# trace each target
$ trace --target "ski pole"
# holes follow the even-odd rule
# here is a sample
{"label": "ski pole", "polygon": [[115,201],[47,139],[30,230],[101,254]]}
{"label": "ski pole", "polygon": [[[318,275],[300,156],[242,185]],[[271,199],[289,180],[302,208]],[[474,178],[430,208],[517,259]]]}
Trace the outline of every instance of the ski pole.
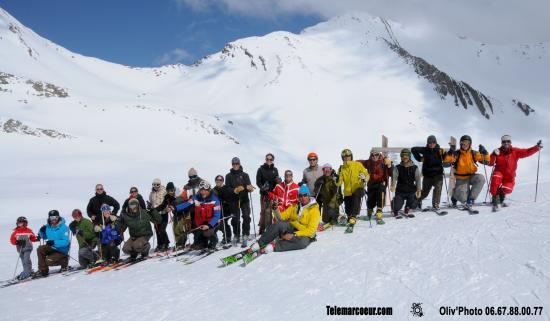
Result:
{"label": "ski pole", "polygon": [[443,157],[440,152],[440,158],[442,162],[443,176],[443,181],[445,186],[447,201],[447,206],[449,206],[450,202],[449,193],[446,178],[445,168],[443,166]]}
{"label": "ski pole", "polygon": [[13,277],[11,278],[15,279],[16,274],[20,258],[22,249],[22,246],[20,250],[19,248],[18,252],[17,250],[18,254],[16,264],[14,271]]}
{"label": "ski pole", "polygon": [[540,159],[540,147],[538,153],[537,170],[536,186],[535,195],[535,202],[537,202],[538,186],[539,177]]}
{"label": "ski pole", "polygon": [[485,200],[485,204],[487,202],[487,198],[490,190],[491,188],[492,183],[492,179],[494,172],[495,167],[493,166],[490,177],[490,180],[488,188],[486,192]]}
{"label": "ski pole", "polygon": [[249,193],[250,201],[250,205],[252,214],[252,218],[254,229],[255,239],[257,238],[256,225],[255,226],[254,210],[252,197],[252,193],[250,191]]}
{"label": "ski pole", "polygon": [[[490,187],[489,186],[490,183],[489,182],[487,174],[485,160],[483,163],[484,172],[487,185],[487,191],[488,191]],[[486,194],[485,203],[487,200],[487,192]]]}

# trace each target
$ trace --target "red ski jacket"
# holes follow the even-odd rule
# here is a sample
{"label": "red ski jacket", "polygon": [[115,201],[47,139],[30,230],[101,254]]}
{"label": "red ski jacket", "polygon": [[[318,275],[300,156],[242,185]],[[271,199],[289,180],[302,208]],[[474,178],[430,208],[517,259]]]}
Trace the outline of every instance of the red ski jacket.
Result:
{"label": "red ski jacket", "polygon": [[507,178],[515,178],[516,175],[517,163],[520,158],[524,158],[532,155],[539,151],[539,147],[535,145],[533,147],[526,149],[511,147],[507,152],[501,146],[499,149],[501,154],[496,155],[492,152],[490,159],[490,166],[495,166],[494,172],[501,172],[503,176]]}
{"label": "red ski jacket", "polygon": [[275,188],[273,192],[277,197],[279,207],[279,211],[282,212],[292,205],[297,204],[298,200],[298,195],[299,185],[293,182],[288,185],[284,182],[280,182]]}
{"label": "red ski jacket", "polygon": [[38,240],[36,236],[30,228],[26,227],[16,227],[12,233],[10,239],[10,241],[12,245],[16,245],[16,241],[18,238],[23,238],[27,239],[27,238],[32,242],[37,242]]}

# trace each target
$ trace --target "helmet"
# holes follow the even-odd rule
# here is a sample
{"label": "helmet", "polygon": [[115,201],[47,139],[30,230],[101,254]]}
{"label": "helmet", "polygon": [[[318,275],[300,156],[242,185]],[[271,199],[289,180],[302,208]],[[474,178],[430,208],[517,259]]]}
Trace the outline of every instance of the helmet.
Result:
{"label": "helmet", "polygon": [[472,140],[470,136],[468,135],[463,135],[460,139],[460,141],[470,141],[468,142],[472,143]]}
{"label": "helmet", "polygon": [[211,188],[211,186],[209,182],[205,180],[202,180],[199,184],[199,190],[210,190]]}
{"label": "helmet", "polygon": [[17,218],[16,225],[18,225],[20,223],[24,223],[26,226],[28,223],[28,221],[26,217],[22,216],[21,216]]}
{"label": "helmet", "polygon": [[317,158],[318,160],[318,156],[315,152],[311,152],[307,154],[307,159],[313,158]]}
{"label": "helmet", "polygon": [[342,160],[344,157],[351,156],[353,159],[353,155],[350,149],[344,149],[341,153]]}

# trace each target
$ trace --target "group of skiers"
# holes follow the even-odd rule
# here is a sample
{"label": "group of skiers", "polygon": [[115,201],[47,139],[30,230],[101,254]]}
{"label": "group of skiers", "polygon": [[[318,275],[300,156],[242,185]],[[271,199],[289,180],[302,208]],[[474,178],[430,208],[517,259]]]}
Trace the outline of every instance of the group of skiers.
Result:
{"label": "group of skiers", "polygon": [[[481,144],[476,152],[472,147],[472,138],[467,135],[461,136],[459,149],[452,144],[447,151],[439,146],[435,136],[430,135],[425,146],[401,150],[399,164],[395,164],[381,152],[372,151],[368,160],[354,160],[352,150],[344,149],[341,153],[342,165],[336,170],[329,164],[319,165],[318,155],[312,152],[307,155],[309,165],[304,171],[300,182],[296,184],[292,170],[286,170],[282,178],[274,164],[275,156],[269,152],[265,157],[265,163],[257,169],[256,182],[260,195],[259,239],[251,247],[262,252],[303,249],[316,239],[316,232],[324,226],[341,224],[353,228],[360,212],[363,198],[366,198],[368,221],[373,215],[377,224],[384,224],[383,215],[387,193],[391,201],[391,215],[397,218],[419,208],[432,189],[432,210],[439,211],[443,186],[446,182],[444,167],[450,167],[449,193],[454,207],[459,201],[467,209],[471,209],[485,184],[485,176],[477,172],[479,163],[493,167],[490,183],[493,210],[506,205],[504,197],[513,191],[518,160],[536,153],[543,147],[541,141],[531,148],[523,149],[512,147],[510,135],[502,135],[501,146],[490,154]],[[10,242],[15,245],[23,264],[23,271],[17,278],[23,279],[33,276],[31,258],[32,242],[46,241],[37,248],[38,270],[35,276],[48,276],[50,266],[61,266],[62,271],[68,268],[71,233],[78,241],[78,262],[82,268],[115,262],[120,259],[120,244],[124,242],[122,250],[132,260],[149,255],[153,233],[153,224],[157,240],[156,252],[167,251],[170,243],[166,229],[171,221],[176,250],[185,247],[189,234],[193,234],[193,249],[215,249],[218,242],[217,231],[223,234],[221,244],[248,247],[251,221],[251,194],[255,189],[248,174],[244,172],[239,157],[233,157],[229,174],[215,176],[215,187],[199,176],[194,168],[188,170],[189,180],[178,195],[173,181],[163,186],[160,179],[154,179],[147,202],[139,193],[138,188],[132,186],[121,210],[119,202],[107,194],[102,184],[96,184],[95,194],[89,201],[86,209],[87,219],[78,208],[72,211],[73,220],[68,226],[57,210],[51,210],[48,214],[47,224],[41,227],[37,236],[29,227],[26,217],[19,217]],[[412,161],[411,156],[423,165],[421,169]],[[125,230],[129,230],[129,238],[124,238]]]}

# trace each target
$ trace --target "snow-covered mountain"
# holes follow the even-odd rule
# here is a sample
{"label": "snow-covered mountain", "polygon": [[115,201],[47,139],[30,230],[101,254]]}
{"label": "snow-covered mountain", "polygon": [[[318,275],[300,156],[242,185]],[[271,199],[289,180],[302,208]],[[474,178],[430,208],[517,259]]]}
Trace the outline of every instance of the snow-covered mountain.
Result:
{"label": "snow-covered mountain", "polygon": [[[380,134],[387,134],[393,147],[424,144],[426,135],[436,133],[444,146],[448,136],[473,135],[475,145],[482,143],[492,148],[504,132],[511,134],[517,144],[530,144],[549,135],[545,125],[550,118],[547,106],[550,102],[548,92],[550,59],[544,43],[512,46],[493,46],[412,26],[405,26],[363,13],[340,16],[306,29],[299,34],[279,32],[229,42],[222,51],[203,58],[192,66],[172,65],[156,68],[135,68],[111,63],[74,53],[41,37],[0,8],[0,133],[4,155],[0,161],[3,169],[1,190],[2,207],[8,210],[16,208],[31,184],[37,200],[27,205],[35,212],[54,206],[81,207],[96,182],[104,182],[109,190],[121,199],[130,185],[146,186],[154,175],[183,185],[188,167],[195,166],[203,177],[210,178],[227,170],[230,158],[237,155],[242,158],[245,169],[253,173],[267,151],[275,152],[279,168],[302,169],[306,152],[316,150],[321,156],[321,162],[339,163],[339,150],[348,147],[355,151],[358,158],[365,157],[371,147],[380,145]],[[65,202],[55,205],[59,199],[72,200],[70,205]]]}

